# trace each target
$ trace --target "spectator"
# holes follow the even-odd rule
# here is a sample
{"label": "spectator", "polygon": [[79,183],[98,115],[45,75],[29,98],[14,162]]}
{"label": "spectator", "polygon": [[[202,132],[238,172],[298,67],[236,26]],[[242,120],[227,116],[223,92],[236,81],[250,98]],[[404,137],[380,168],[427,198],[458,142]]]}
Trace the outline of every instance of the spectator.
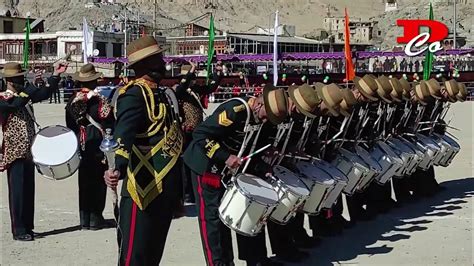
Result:
{"label": "spectator", "polygon": [[408,63],[409,71],[412,72],[413,72],[413,63],[410,59],[409,65]]}
{"label": "spectator", "polygon": [[415,72],[419,72],[420,64],[419,60],[416,60],[414,64],[415,70]]}

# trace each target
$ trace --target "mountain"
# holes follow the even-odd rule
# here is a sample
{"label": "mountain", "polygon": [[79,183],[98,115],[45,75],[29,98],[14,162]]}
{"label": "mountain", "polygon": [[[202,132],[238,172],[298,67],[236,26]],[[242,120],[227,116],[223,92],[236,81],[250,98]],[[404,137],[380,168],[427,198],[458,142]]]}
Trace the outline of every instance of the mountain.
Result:
{"label": "mountain", "polygon": [[[429,0],[398,0],[398,10],[385,13],[385,0],[157,0],[157,28],[165,35],[178,35],[184,31],[182,24],[199,17],[207,12],[214,11],[217,29],[235,32],[255,32],[255,27],[262,27],[267,28],[273,25],[272,15],[276,10],[280,10],[280,23],[284,24],[295,25],[297,35],[302,35],[313,32],[316,28],[323,28],[323,21],[327,14],[334,16],[343,16],[346,6],[351,18],[360,18],[364,20],[374,19],[379,21],[379,26],[384,38],[382,46],[390,46],[395,44],[396,36],[401,35],[401,28],[395,27],[396,19],[403,18],[427,18]],[[3,0],[3,6],[0,1],[0,9],[5,10],[14,7],[23,15],[30,11],[33,17],[41,17],[46,19],[45,26],[51,31],[67,29],[71,27],[81,28],[80,24],[84,15],[93,26],[104,26],[110,23],[113,15],[125,14],[128,9],[128,17],[137,20],[139,15],[141,21],[145,20],[152,26],[154,0],[117,0],[115,5],[97,5],[91,8],[85,8],[85,4],[92,1],[82,0]],[[474,43],[472,37],[474,0],[458,0],[458,32],[469,38],[470,45]],[[443,21],[451,28],[453,15],[452,0],[431,0],[436,3],[434,9],[435,19]],[[208,17],[199,23],[208,26]]]}

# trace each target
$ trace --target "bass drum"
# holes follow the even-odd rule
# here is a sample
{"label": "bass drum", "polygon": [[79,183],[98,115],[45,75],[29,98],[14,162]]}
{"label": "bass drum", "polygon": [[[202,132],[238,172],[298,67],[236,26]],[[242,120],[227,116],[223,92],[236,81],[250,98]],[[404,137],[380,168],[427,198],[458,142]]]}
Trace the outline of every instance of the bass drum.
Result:
{"label": "bass drum", "polygon": [[279,203],[269,218],[276,223],[281,224],[287,224],[296,213],[298,209],[310,195],[310,191],[303,181],[293,172],[286,168],[278,165],[273,167],[273,176],[277,179],[271,184],[278,195]]}
{"label": "bass drum", "polygon": [[240,234],[246,236],[255,236],[261,231],[271,213],[276,207],[278,203],[278,196],[271,185],[261,178],[247,174],[238,174],[232,182],[227,188],[219,207],[219,216],[222,222],[231,229]]}
{"label": "bass drum", "polygon": [[337,182],[326,172],[319,167],[308,162],[302,161],[296,162],[296,167],[298,171],[302,176],[301,179],[309,189],[310,193],[306,201],[302,206],[301,211],[310,215],[317,215],[322,209],[322,204],[325,199],[327,199],[329,192],[333,190]]}
{"label": "bass drum", "polygon": [[33,161],[39,173],[50,179],[61,180],[71,176],[76,172],[80,164],[80,157],[78,140],[74,132],[63,126],[57,125],[43,128],[35,135],[32,143],[31,150]]}

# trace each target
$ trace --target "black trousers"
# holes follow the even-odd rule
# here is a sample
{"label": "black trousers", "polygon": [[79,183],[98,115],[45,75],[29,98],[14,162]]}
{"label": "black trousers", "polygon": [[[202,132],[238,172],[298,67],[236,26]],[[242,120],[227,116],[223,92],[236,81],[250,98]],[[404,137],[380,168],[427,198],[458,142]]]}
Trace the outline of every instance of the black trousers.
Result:
{"label": "black trousers", "polygon": [[163,181],[163,191],[149,204],[145,210],[140,210],[136,204],[129,196],[122,196],[120,203],[120,211],[118,224],[119,258],[119,265],[135,265],[139,266],[146,265],[159,265],[162,257],[169,228],[172,220],[173,210],[178,200],[180,185],[179,166],[177,165],[166,175]]}
{"label": "black trousers", "polygon": [[412,175],[409,183],[414,195],[417,196],[430,196],[437,192],[439,188],[439,185],[435,178],[435,173],[433,165],[426,171],[418,169]]}
{"label": "black trousers", "polygon": [[273,254],[278,255],[288,253],[293,251],[297,249],[295,245],[295,241],[304,239],[308,237],[306,230],[304,228],[304,213],[297,213],[296,216],[285,225],[280,225],[269,221],[267,225],[268,231],[272,252]]}
{"label": "black trousers", "polygon": [[192,171],[191,172],[191,178],[195,194],[199,226],[203,249],[204,255],[207,265],[211,266],[216,265],[233,265],[233,258],[234,260],[232,245],[231,230],[220,220],[218,208],[225,190],[220,182],[220,178],[218,175],[210,174],[205,174],[202,176]]}
{"label": "black trousers", "polygon": [[[198,215],[199,226],[204,254],[207,265],[234,265],[233,261],[234,257],[233,253],[231,231],[220,219],[218,209],[225,190],[220,181],[220,176],[207,173],[202,176],[192,171],[191,170],[193,186],[195,192],[196,204]],[[255,262],[267,258],[267,252],[265,238],[265,227],[256,237],[249,237],[237,234],[238,258],[242,260]]]}
{"label": "black trousers", "polygon": [[54,98],[54,103],[61,103],[60,94],[59,88],[56,89],[51,92],[50,101],[51,104]]}
{"label": "black trousers", "polygon": [[[101,217],[105,207],[106,201],[106,190],[107,188],[103,178],[103,173],[107,170],[107,166],[101,162],[100,157],[94,156],[87,154],[83,154],[78,174],[79,192],[79,208],[81,216],[81,225],[89,225],[90,216]],[[84,220],[82,219],[84,215]]]}
{"label": "black trousers", "polygon": [[35,190],[34,165],[32,161],[27,159],[17,159],[9,165],[7,170],[8,180],[9,201],[10,217],[11,221],[12,233],[15,236],[23,235],[33,230],[34,226],[34,204]]}

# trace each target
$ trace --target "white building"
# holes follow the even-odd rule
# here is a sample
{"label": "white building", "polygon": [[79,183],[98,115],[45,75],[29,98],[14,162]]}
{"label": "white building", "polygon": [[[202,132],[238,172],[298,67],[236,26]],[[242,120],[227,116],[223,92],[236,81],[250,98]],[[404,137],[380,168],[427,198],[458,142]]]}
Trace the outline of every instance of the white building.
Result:
{"label": "white building", "polygon": [[[33,33],[29,35],[30,45],[30,62],[32,65],[39,64],[50,64],[60,58],[64,58],[72,46],[76,46],[76,50],[72,53],[71,60],[78,62],[83,62],[83,31],[59,31],[54,33]],[[92,56],[95,49],[98,49],[98,57],[122,57],[124,54],[124,33],[119,33],[95,31],[91,31],[89,41],[87,45],[87,50],[88,56]],[[12,34],[0,34],[0,65],[13,61],[19,62],[23,62],[23,49],[25,38],[25,33],[16,33]]]}

